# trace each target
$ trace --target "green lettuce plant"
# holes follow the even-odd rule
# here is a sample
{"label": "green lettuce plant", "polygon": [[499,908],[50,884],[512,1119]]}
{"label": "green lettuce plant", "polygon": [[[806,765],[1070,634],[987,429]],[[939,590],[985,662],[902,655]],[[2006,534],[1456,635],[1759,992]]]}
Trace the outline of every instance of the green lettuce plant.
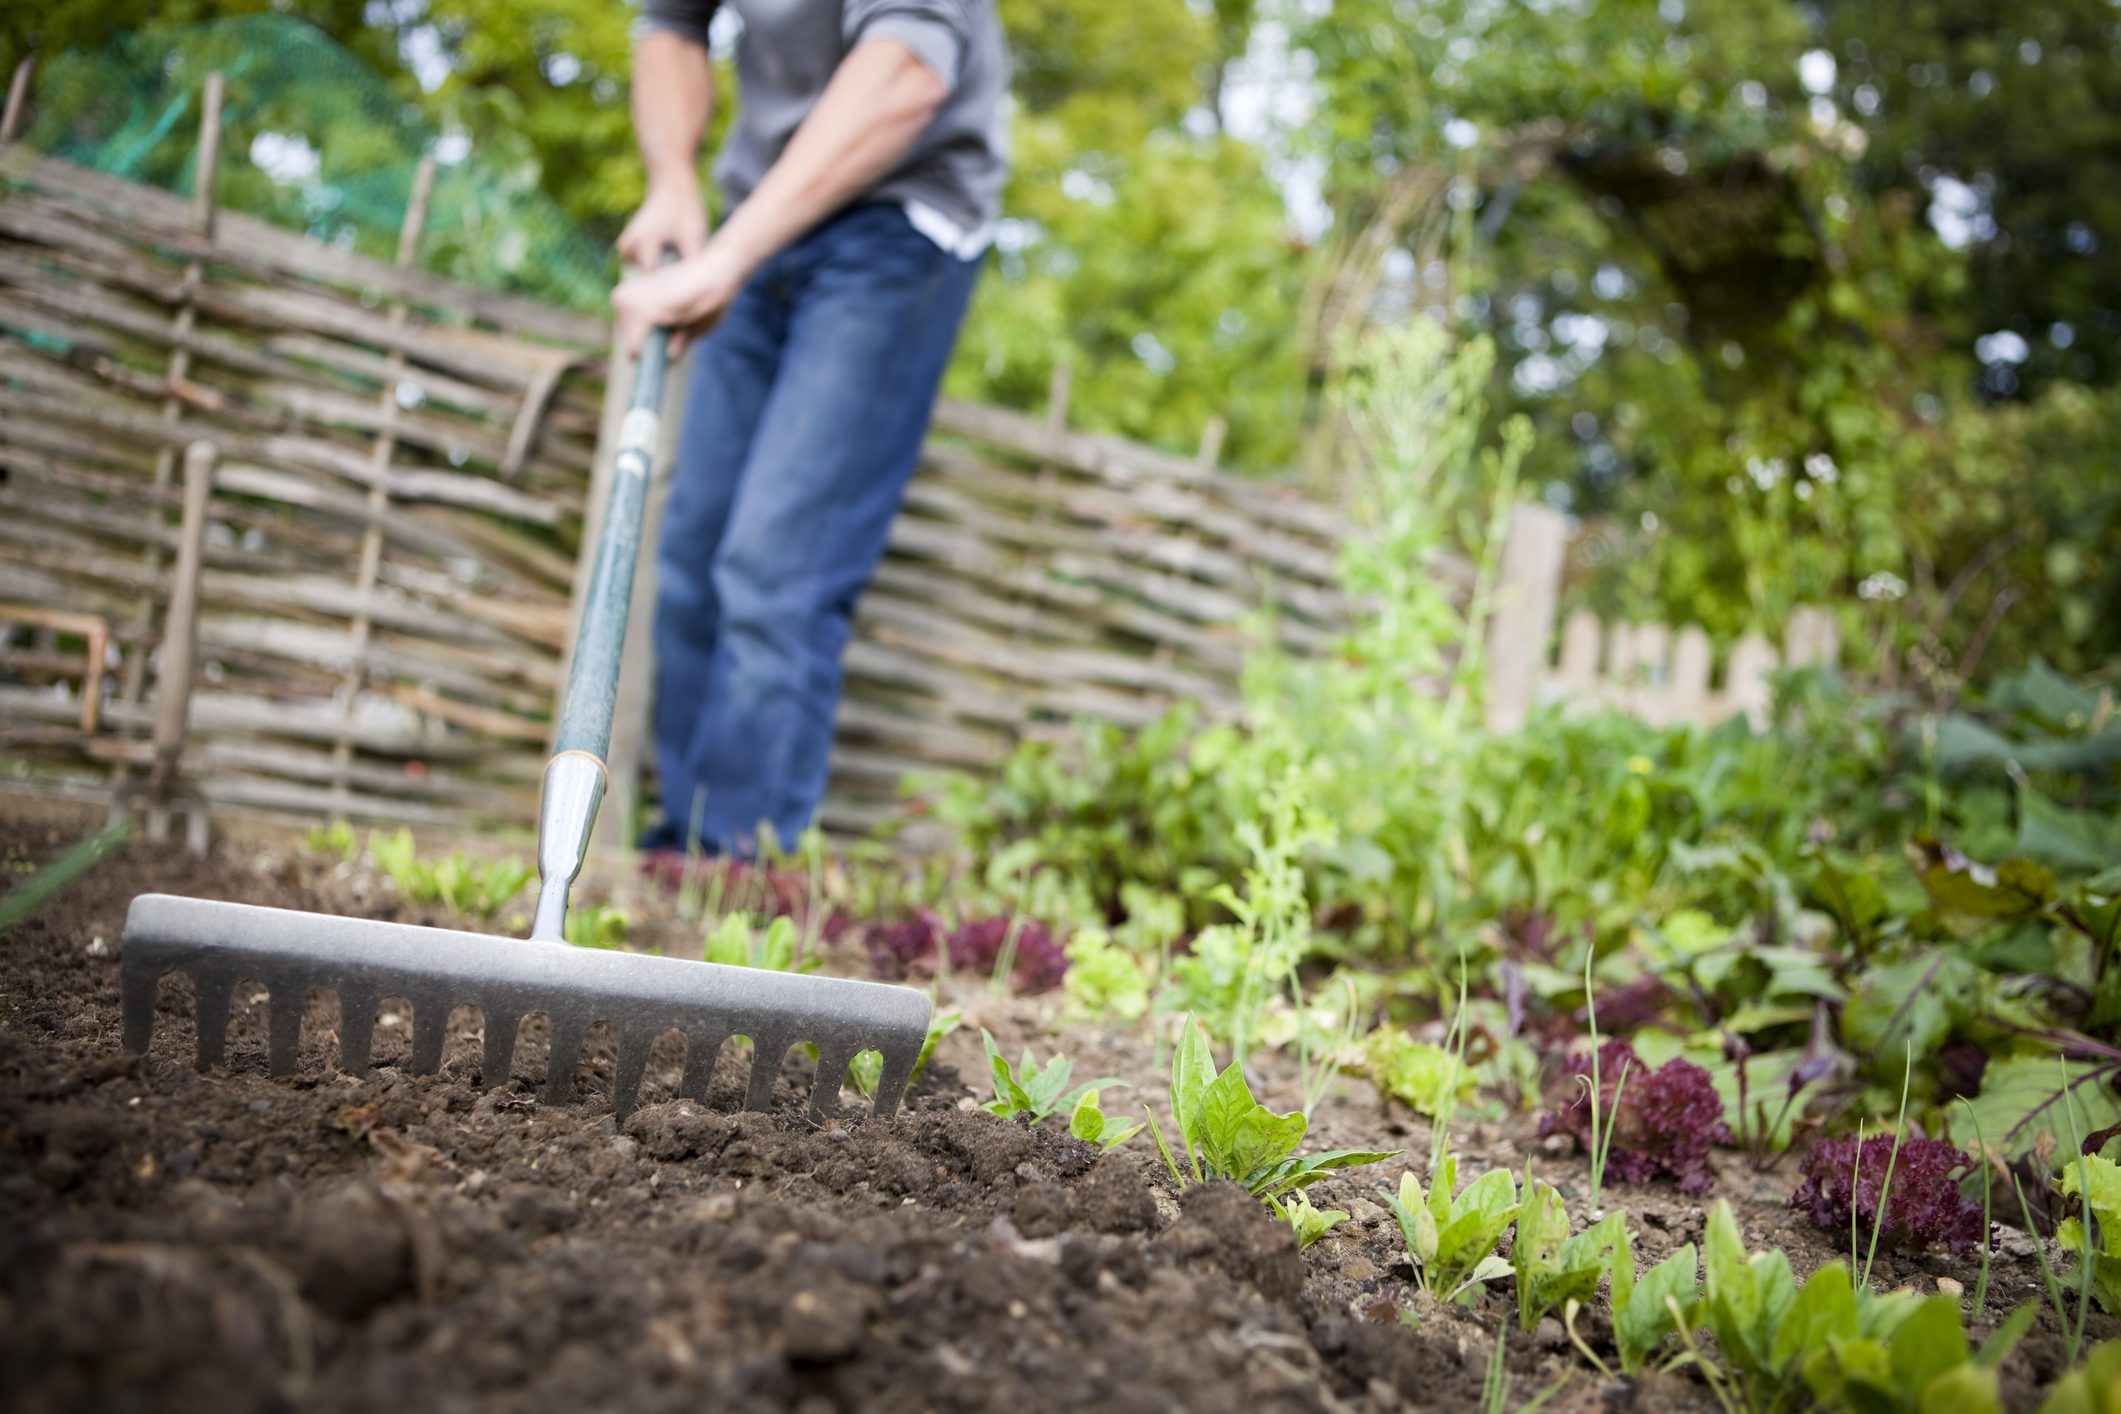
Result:
{"label": "green lettuce plant", "polygon": [[1299,1192],[1286,1200],[1271,1197],[1266,1201],[1278,1218],[1288,1223],[1297,1235],[1300,1250],[1307,1249],[1350,1216],[1346,1211],[1334,1209],[1320,1210],[1313,1206],[1307,1193]]}
{"label": "green lettuce plant", "polygon": [[1150,1111],[1151,1130],[1168,1170],[1180,1186],[1223,1179],[1238,1183],[1264,1202],[1312,1185],[1336,1170],[1379,1162],[1395,1155],[1391,1152],[1345,1149],[1306,1155],[1298,1153],[1309,1124],[1303,1111],[1277,1114],[1255,1100],[1238,1064],[1216,1071],[1205,1031],[1188,1016],[1172,1059],[1169,1103],[1179,1145],[1175,1152]]}
{"label": "green lettuce plant", "polygon": [[1616,1211],[1573,1235],[1561,1196],[1553,1187],[1532,1177],[1528,1168],[1522,1200],[1516,1216],[1510,1262],[1515,1271],[1521,1329],[1530,1331],[1547,1312],[1590,1300],[1601,1280],[1628,1251],[1623,1216]]}
{"label": "green lettuce plant", "polygon": [[1397,1193],[1385,1192],[1414,1265],[1418,1289],[1438,1299],[1457,1299],[1481,1283],[1511,1275],[1511,1264],[1496,1254],[1496,1243],[1521,1210],[1514,1178],[1506,1168],[1488,1171],[1454,1195],[1458,1159],[1447,1153],[1436,1170],[1428,1193],[1410,1170],[1401,1177]]}
{"label": "green lettuce plant", "polygon": [[1086,1095],[1091,1098],[1094,1110],[1096,1091],[1126,1084],[1110,1077],[1087,1081],[1068,1088],[1074,1063],[1064,1055],[1054,1054],[1042,1067],[1027,1047],[1016,1066],[1009,1064],[992,1035],[983,1028],[981,1033],[996,1098],[983,1106],[988,1112],[1009,1120],[1025,1115],[1037,1123],[1058,1112],[1071,1112]]}
{"label": "green lettuce plant", "polygon": [[1084,1089],[1075,1101],[1070,1118],[1070,1131],[1073,1136],[1104,1150],[1109,1150],[1127,1141],[1144,1128],[1142,1122],[1129,1123],[1105,1114],[1099,1107],[1097,1089]]}

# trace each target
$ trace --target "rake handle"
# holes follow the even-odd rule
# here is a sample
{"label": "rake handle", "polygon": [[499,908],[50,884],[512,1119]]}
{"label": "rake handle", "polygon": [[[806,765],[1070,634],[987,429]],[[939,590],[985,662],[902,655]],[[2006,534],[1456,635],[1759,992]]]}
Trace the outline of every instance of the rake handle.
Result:
{"label": "rake handle", "polygon": [[639,548],[651,464],[660,434],[660,414],[668,366],[668,330],[653,329],[639,359],[632,396],[624,418],[589,583],[584,596],[569,676],[554,742],[555,753],[582,751],[602,761],[609,747],[616,689]]}
{"label": "rake handle", "polygon": [[539,818],[539,869],[541,880],[532,940],[563,943],[569,889],[585,862],[596,813],[609,781],[606,761],[652,461],[661,435],[661,410],[668,369],[669,329],[651,329],[638,362],[631,399],[623,420],[589,580],[583,596],[571,663],[554,738],[554,752],[543,774]]}

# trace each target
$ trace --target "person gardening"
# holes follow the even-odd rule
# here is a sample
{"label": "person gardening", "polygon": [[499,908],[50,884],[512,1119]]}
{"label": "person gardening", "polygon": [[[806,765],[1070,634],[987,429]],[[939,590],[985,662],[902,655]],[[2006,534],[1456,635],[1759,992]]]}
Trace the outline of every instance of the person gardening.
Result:
{"label": "person gardening", "polygon": [[637,353],[652,326],[673,328],[673,354],[699,340],[656,561],[654,737],[665,818],[641,839],[644,849],[750,853],[763,824],[786,842],[807,826],[824,791],[851,614],[881,555],[908,481],[987,244],[1005,176],[1002,108],[1008,60],[993,0],[726,0],[743,25],[735,59],[742,103],[713,170],[732,210],[711,234],[695,165],[715,100],[707,33],[719,0],[646,0],[634,61],[633,113],[648,193],[617,242],[636,271],[614,289],[613,305],[623,345]]}

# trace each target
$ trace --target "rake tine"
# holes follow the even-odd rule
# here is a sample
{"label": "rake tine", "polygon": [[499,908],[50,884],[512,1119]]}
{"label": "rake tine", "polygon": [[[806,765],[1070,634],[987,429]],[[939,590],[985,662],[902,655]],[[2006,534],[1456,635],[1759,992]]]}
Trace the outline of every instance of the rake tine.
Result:
{"label": "rake tine", "polygon": [[268,1021],[269,1027],[269,1071],[274,1076],[286,1076],[295,1070],[305,998],[302,989],[292,984],[285,984],[270,992]]}
{"label": "rake tine", "polygon": [[814,1121],[837,1113],[840,1107],[840,1091],[854,1050],[848,1042],[834,1042],[820,1046],[816,1078],[810,1098],[809,1113]]}
{"label": "rake tine", "polygon": [[481,1086],[490,1089],[501,1087],[510,1080],[519,1017],[495,1009],[487,1014],[484,1026],[484,1049],[480,1077]]}
{"label": "rake tine", "polygon": [[705,1104],[708,1097],[710,1085],[726,1035],[718,1033],[696,1032],[688,1034],[686,1056],[679,1088],[679,1095]]}
{"label": "rake tine", "polygon": [[341,990],[341,1066],[348,1074],[359,1075],[371,1066],[373,1033],[381,998],[368,990],[347,988]]}
{"label": "rake tine", "polygon": [[634,1027],[622,1035],[612,1094],[612,1105],[615,1115],[622,1119],[635,1108],[638,1092],[655,1035],[645,1027]]}
{"label": "rake tine", "polygon": [[208,975],[195,980],[196,1005],[197,1069],[203,1073],[224,1060],[233,981]]}
{"label": "rake tine", "polygon": [[901,1102],[920,1052],[920,1042],[885,1047],[882,1051],[883,1062],[872,1110],[872,1115],[885,1116],[895,1113]]}
{"label": "rake tine", "polygon": [[753,1058],[744,1107],[749,1110],[763,1111],[770,1110],[774,1086],[791,1042],[779,1034],[767,1033],[754,1038]]}
{"label": "rake tine", "polygon": [[160,976],[151,969],[143,967],[121,967],[122,1044],[129,1053],[145,1055],[151,1040],[158,996]]}
{"label": "rake tine", "polygon": [[575,1073],[587,1023],[573,1016],[554,1013],[551,1017],[551,1041],[545,1097],[547,1104],[570,1105],[576,1100]]}
{"label": "rake tine", "polygon": [[414,1075],[434,1074],[440,1067],[450,1009],[438,1000],[421,1001],[415,1008],[410,1069]]}

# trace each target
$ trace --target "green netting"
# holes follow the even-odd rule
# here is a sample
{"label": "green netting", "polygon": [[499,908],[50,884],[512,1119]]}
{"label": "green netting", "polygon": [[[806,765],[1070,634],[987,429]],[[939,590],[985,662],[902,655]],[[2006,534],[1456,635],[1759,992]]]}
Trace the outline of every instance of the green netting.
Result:
{"label": "green netting", "polygon": [[537,164],[528,158],[500,161],[438,131],[426,113],[397,93],[372,67],[313,27],[286,16],[264,15],[158,28],[120,37],[99,53],[69,52],[38,72],[30,146],[80,165],[182,193],[192,191],[202,91],[208,74],[218,69],[226,80],[217,203],[385,259],[393,258],[420,159],[432,153],[438,160],[437,178],[416,259],[422,267],[471,283],[589,310],[603,305],[617,266],[609,247],[590,239],[537,187]]}

